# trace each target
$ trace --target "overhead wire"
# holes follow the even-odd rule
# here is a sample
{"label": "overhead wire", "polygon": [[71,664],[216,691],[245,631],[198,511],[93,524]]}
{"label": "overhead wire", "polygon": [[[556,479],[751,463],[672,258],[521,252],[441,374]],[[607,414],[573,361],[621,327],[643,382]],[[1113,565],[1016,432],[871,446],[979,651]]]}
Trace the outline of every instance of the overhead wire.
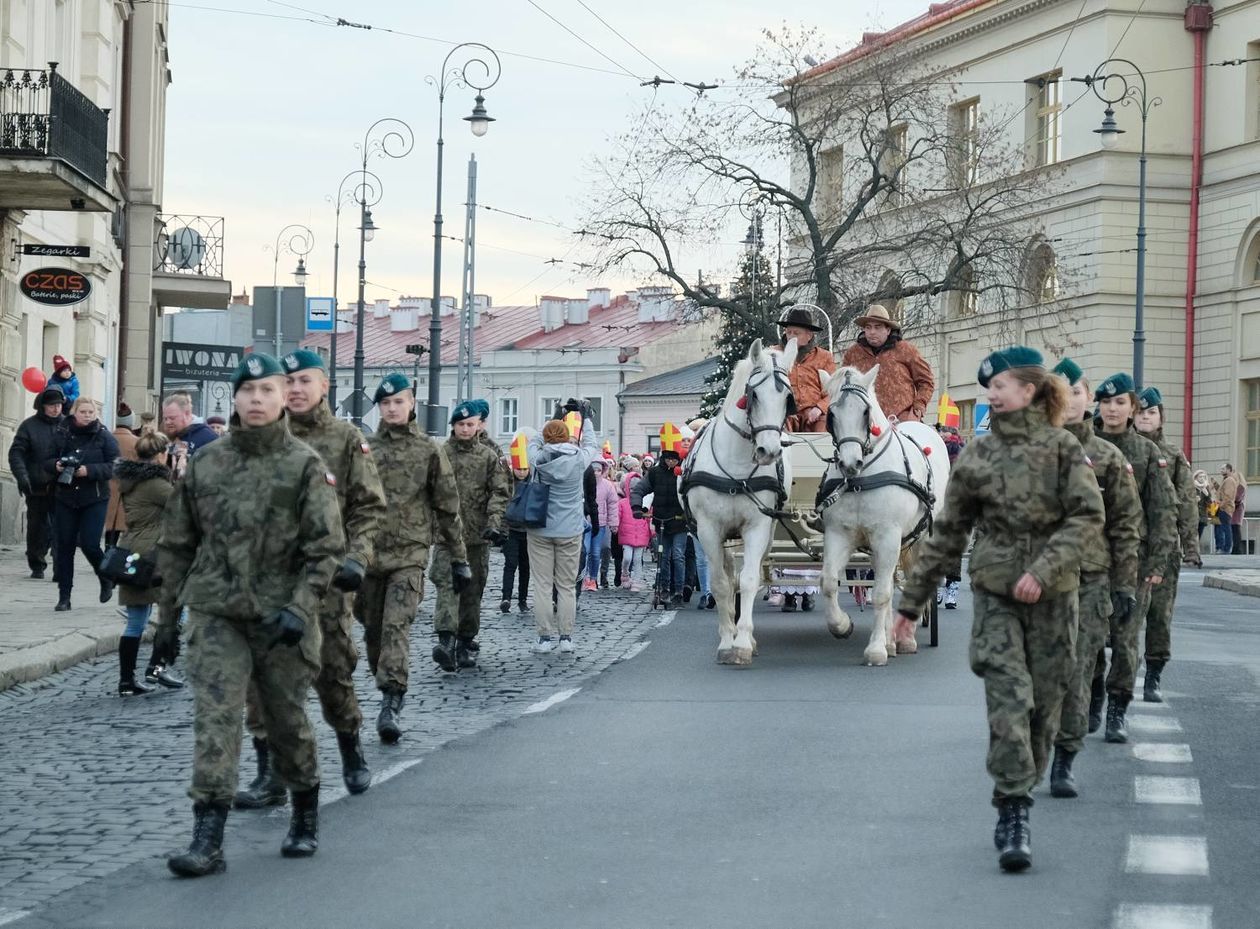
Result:
{"label": "overhead wire", "polygon": [[534,0],[527,0],[528,3],[561,28],[601,57],[617,66],[627,75],[638,80],[643,79],[588,41],[567,25],[545,9]]}
{"label": "overhead wire", "polygon": [[583,0],[576,0],[579,4],[615,35],[628,45],[647,61],[670,77],[676,83],[681,83],[675,75],[645,52],[637,45],[621,33],[594,10]]}

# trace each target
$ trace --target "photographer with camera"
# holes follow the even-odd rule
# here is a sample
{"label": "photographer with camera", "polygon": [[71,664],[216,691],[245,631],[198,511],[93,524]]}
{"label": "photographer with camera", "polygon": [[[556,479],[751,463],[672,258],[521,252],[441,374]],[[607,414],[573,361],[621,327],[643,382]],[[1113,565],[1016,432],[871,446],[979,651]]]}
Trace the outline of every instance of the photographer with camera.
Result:
{"label": "photographer with camera", "polygon": [[[70,417],[60,427],[55,446],[55,457],[46,463],[45,472],[55,477],[54,532],[55,568],[60,596],[55,611],[70,611],[76,546],[82,551],[94,570],[98,570],[103,556],[101,543],[110,497],[110,481],[120,450],[116,440],[99,420],[99,405],[91,398],[79,397],[71,407]],[[100,602],[107,603],[113,594],[113,583],[100,577]]]}

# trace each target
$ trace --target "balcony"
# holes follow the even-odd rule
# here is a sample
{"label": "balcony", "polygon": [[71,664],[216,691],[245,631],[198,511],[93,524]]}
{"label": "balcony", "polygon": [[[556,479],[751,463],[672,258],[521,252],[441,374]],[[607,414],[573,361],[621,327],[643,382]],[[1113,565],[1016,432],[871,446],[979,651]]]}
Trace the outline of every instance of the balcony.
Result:
{"label": "balcony", "polygon": [[215,309],[225,309],[231,298],[231,282],[223,279],[223,218],[187,214],[164,215],[156,217],[153,286],[154,296],[160,305],[168,307]]}
{"label": "balcony", "polygon": [[46,70],[5,70],[0,73],[0,208],[30,210],[73,210],[108,212],[116,207],[107,189],[108,113],[95,106],[89,99],[56,72],[56,62]]}

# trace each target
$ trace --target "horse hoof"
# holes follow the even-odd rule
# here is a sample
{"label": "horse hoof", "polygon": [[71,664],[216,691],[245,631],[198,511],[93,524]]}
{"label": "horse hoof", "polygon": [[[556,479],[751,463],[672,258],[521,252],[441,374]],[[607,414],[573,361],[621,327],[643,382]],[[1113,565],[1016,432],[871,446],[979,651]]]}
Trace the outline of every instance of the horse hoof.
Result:
{"label": "horse hoof", "polygon": [[847,626],[839,626],[838,624],[828,623],[828,630],[836,639],[847,639],[853,634],[855,627],[851,620],[847,622]]}
{"label": "horse hoof", "polygon": [[733,664],[737,666],[746,667],[751,665],[754,652],[752,648],[733,648],[734,656]]}
{"label": "horse hoof", "polygon": [[759,648],[758,644],[754,638],[752,645],[752,656],[756,657],[759,653]]}
{"label": "horse hoof", "polygon": [[726,648],[724,649],[719,649],[717,655],[717,663],[724,665],[730,665],[735,664],[735,648]]}
{"label": "horse hoof", "polygon": [[914,638],[897,642],[896,649],[896,653],[900,655],[917,654],[917,642]]}
{"label": "horse hoof", "polygon": [[886,665],[888,661],[888,655],[886,651],[882,649],[875,652],[869,651],[864,653],[865,665],[872,667],[882,667]]}

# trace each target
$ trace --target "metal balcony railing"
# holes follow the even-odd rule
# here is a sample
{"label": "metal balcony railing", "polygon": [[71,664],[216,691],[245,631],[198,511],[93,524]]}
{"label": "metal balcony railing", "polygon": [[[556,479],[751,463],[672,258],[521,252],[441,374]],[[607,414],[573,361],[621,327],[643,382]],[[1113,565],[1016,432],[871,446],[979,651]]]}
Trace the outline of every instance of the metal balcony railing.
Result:
{"label": "metal balcony railing", "polygon": [[223,274],[223,218],[197,215],[159,215],[155,244],[155,271],[161,272],[221,278]]}
{"label": "metal balcony railing", "polygon": [[47,70],[6,70],[0,73],[0,157],[55,157],[74,168],[104,189],[107,185],[108,112],[97,107],[82,93],[56,72],[57,62],[52,62]]}

